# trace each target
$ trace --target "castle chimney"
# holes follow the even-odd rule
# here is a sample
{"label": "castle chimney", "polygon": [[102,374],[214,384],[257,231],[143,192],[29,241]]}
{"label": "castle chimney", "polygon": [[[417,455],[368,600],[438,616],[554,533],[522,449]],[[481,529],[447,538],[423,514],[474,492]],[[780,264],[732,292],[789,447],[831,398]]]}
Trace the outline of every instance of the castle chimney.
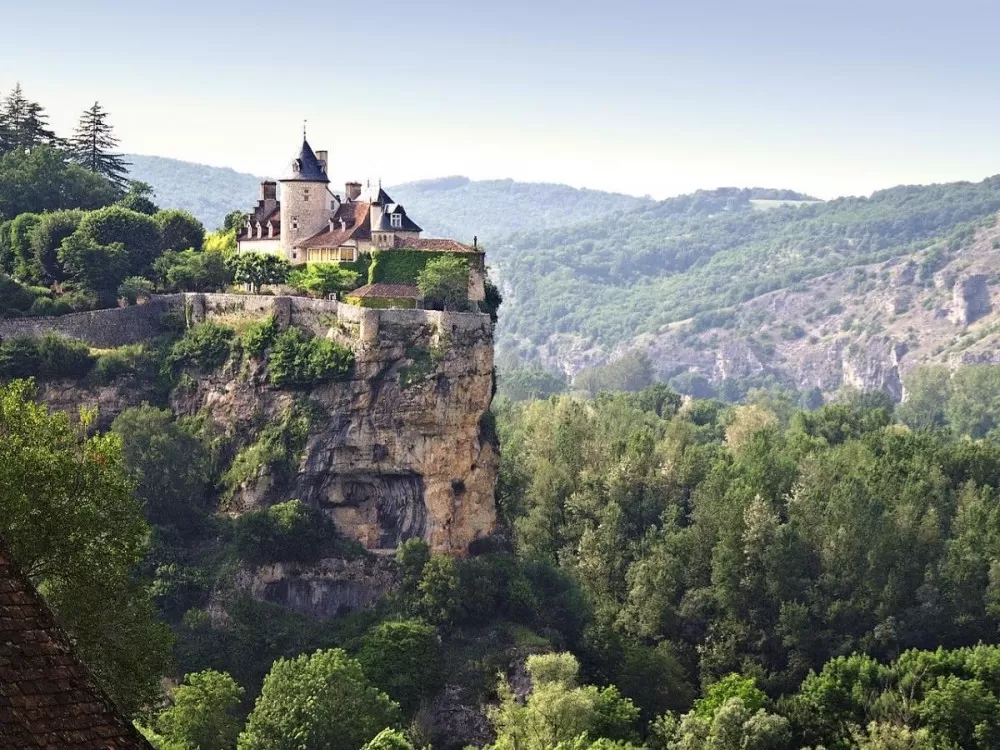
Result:
{"label": "castle chimney", "polygon": [[352,201],[356,200],[360,197],[362,189],[361,183],[357,182],[347,182],[345,185],[345,193],[347,200]]}
{"label": "castle chimney", "polygon": [[261,201],[276,200],[276,195],[277,185],[275,181],[266,180],[261,182]]}
{"label": "castle chimney", "polygon": [[328,162],[328,151],[324,150],[320,150],[315,152],[317,159],[324,174],[328,173],[327,172]]}

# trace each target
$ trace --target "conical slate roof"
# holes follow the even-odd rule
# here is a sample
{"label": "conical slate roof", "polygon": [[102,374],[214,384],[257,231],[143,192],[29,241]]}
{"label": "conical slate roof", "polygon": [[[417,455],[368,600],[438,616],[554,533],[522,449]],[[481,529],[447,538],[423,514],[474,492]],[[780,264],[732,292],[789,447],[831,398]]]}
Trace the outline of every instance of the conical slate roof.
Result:
{"label": "conical slate roof", "polygon": [[292,161],[289,168],[281,182],[299,181],[329,183],[329,179],[321,167],[320,163],[307,140],[303,139],[302,145],[299,152]]}

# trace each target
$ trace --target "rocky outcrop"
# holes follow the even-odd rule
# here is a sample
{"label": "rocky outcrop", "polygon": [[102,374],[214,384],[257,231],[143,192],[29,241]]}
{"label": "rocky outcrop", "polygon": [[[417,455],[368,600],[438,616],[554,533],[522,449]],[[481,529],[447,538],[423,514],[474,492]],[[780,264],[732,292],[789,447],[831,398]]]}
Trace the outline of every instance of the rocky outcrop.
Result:
{"label": "rocky outcrop", "polygon": [[959,279],[954,283],[951,319],[956,325],[964,326],[972,323],[990,312],[992,308],[986,274],[970,274]]}
{"label": "rocky outcrop", "polygon": [[370,557],[352,560],[326,559],[313,566],[281,563],[239,572],[235,579],[235,588],[249,592],[257,600],[272,603],[315,618],[329,618],[372,605],[390,591],[397,583],[397,571],[390,558]]}
{"label": "rocky outcrop", "polygon": [[[437,553],[463,554],[474,540],[491,534],[497,521],[493,494],[499,462],[488,415],[493,383],[492,329],[488,316],[476,314],[427,315],[420,311],[386,311],[369,326],[360,339],[335,326],[327,334],[353,345],[357,361],[349,378],[297,394],[271,387],[261,364],[228,370],[197,380],[192,389],[176,395],[172,406],[177,414],[205,416],[242,448],[252,443],[265,425],[280,423],[289,410],[305,398],[313,415],[308,437],[290,477],[276,477],[267,467],[235,489],[228,510],[237,514],[296,497],[328,514],[341,532],[371,550],[391,550],[410,537],[423,537]],[[421,315],[386,316],[386,313],[421,313]]]}

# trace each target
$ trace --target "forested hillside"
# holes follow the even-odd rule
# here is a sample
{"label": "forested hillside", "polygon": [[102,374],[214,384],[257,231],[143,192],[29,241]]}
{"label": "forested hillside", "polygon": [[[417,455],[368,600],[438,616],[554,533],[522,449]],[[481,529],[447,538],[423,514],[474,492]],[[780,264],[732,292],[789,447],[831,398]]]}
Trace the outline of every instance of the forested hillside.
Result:
{"label": "forested hillside", "polygon": [[546,230],[652,204],[651,199],[594,190],[578,189],[558,184],[517,182],[510,179],[473,181],[466,177],[457,176],[402,184],[391,188],[392,196],[405,205],[418,220],[427,233],[470,241],[474,235],[489,245],[514,232],[534,230]]}
{"label": "forested hillside", "polygon": [[[713,191],[675,198],[615,216],[553,230],[518,234],[489,248],[508,300],[501,328],[502,344],[529,359],[545,353],[568,369],[580,369],[560,346],[579,349],[595,348],[606,356],[643,333],[656,334],[694,315],[738,305],[773,290],[786,288],[843,268],[870,263],[921,251],[970,222],[980,221],[1000,210],[1000,177],[976,183],[897,187],[865,198],[845,198],[825,203],[786,206],[755,212],[748,192]],[[552,342],[556,334],[569,334],[568,341]]]}
{"label": "forested hillside", "polygon": [[[516,231],[554,227],[651,204],[652,200],[593,190],[579,190],[565,185],[516,182],[510,179],[473,181],[466,177],[457,176],[402,184],[388,188],[394,199],[404,204],[429,236],[453,237],[470,243],[475,235],[483,241],[493,241]],[[162,157],[130,154],[125,157],[130,164],[130,178],[151,184],[159,205],[189,211],[211,229],[220,226],[225,216],[233,210],[249,210],[257,200],[261,177],[222,168]],[[344,186],[331,185],[332,192],[341,193]],[[280,174],[286,164],[275,164],[275,172]]]}
{"label": "forested hillside", "polygon": [[225,216],[234,210],[247,211],[254,206],[259,195],[261,177],[225,168],[214,167],[165,157],[130,154],[124,158],[131,164],[129,171],[131,178],[149,184],[153,189],[156,201],[160,206],[188,211],[210,229],[221,226]]}

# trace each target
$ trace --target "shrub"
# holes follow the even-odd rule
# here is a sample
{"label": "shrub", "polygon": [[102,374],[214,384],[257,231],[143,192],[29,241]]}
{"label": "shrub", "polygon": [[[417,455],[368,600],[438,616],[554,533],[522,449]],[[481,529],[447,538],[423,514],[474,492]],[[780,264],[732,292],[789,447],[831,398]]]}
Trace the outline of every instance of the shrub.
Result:
{"label": "shrub", "polygon": [[81,378],[87,375],[94,365],[94,359],[88,346],[81,342],[64,338],[52,333],[47,333],[39,339],[36,344],[40,360],[40,368],[39,375],[44,378]]}
{"label": "shrub", "polygon": [[204,371],[209,371],[220,367],[229,357],[235,332],[230,328],[219,325],[209,321],[195,326],[187,330],[182,338],[173,345],[168,361],[174,365],[193,366]]}
{"label": "shrub", "polygon": [[238,343],[241,350],[246,354],[252,357],[261,357],[274,343],[279,334],[277,321],[274,315],[269,315],[266,319],[254,323],[241,335]]}
{"label": "shrub", "polygon": [[297,328],[290,328],[277,336],[269,358],[269,370],[271,382],[278,387],[307,388],[334,379],[347,373],[353,365],[354,359],[353,352],[335,342],[316,338]]}
{"label": "shrub", "polygon": [[151,281],[143,277],[136,276],[126,277],[119,286],[117,292],[119,298],[123,298],[130,304],[136,304],[139,299],[144,298],[148,299],[155,291],[155,286]]}
{"label": "shrub", "polygon": [[30,377],[53,378],[81,378],[89,372],[94,362],[87,346],[83,343],[66,339],[50,332],[37,340],[27,337],[16,337],[0,343],[0,378],[25,378]]}
{"label": "shrub", "polygon": [[334,549],[337,532],[331,521],[321,512],[293,499],[267,508],[242,515],[235,521],[235,540],[236,550],[241,560],[251,565],[257,565],[279,562],[313,563]]}

